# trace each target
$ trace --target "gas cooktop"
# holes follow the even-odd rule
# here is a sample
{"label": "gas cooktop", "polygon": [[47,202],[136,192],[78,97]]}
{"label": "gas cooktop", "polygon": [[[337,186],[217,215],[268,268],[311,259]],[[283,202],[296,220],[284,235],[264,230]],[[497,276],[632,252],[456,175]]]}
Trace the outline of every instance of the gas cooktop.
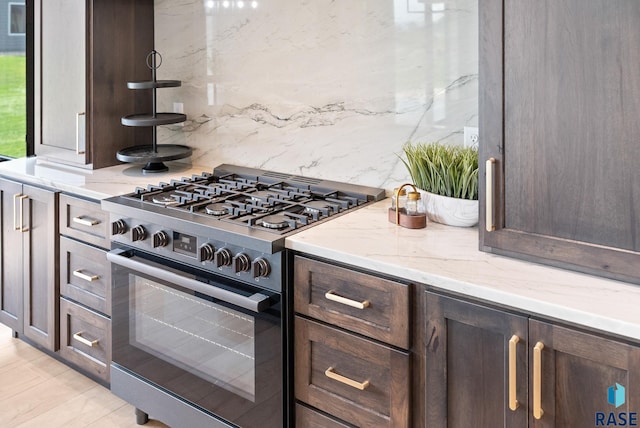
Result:
{"label": "gas cooktop", "polygon": [[103,200],[103,208],[110,212],[134,218],[145,217],[152,221],[170,226],[180,221],[180,230],[197,229],[199,233],[206,233],[204,228],[209,228],[209,234],[215,230],[220,239],[266,251],[273,252],[283,248],[285,237],[300,230],[385,197],[383,189],[374,188],[225,164],[215,168],[212,173],[204,172],[202,174],[136,189],[131,193]]}

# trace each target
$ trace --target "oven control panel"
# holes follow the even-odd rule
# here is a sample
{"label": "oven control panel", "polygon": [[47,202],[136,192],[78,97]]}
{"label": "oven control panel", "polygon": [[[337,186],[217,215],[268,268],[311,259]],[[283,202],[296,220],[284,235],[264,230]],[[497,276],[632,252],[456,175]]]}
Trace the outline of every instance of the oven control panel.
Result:
{"label": "oven control panel", "polygon": [[199,236],[149,223],[141,222],[128,218],[112,218],[112,242],[121,243],[148,253],[192,266],[205,271],[280,292],[284,279],[282,269],[284,253],[280,252],[270,254],[261,252],[212,237]]}
{"label": "oven control panel", "polygon": [[[173,251],[182,254],[197,258],[197,237],[189,235],[179,232],[173,232]],[[157,233],[167,233],[162,231]]]}

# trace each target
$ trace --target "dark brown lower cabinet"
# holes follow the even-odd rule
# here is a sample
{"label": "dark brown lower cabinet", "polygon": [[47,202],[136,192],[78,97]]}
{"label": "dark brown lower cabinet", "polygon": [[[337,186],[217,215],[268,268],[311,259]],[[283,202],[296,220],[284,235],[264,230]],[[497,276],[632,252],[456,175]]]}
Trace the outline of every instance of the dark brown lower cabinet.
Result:
{"label": "dark brown lower cabinet", "polygon": [[[427,291],[426,308],[427,327],[426,332],[426,387],[427,427],[469,428],[527,427],[527,318],[436,294]],[[513,336],[519,337],[513,355],[516,359],[515,372],[511,378],[509,371],[510,342]],[[509,409],[509,380],[514,382],[519,405],[515,412]]]}
{"label": "dark brown lower cabinet", "polygon": [[[427,427],[464,427],[490,428],[499,427],[518,428],[527,426],[550,428],[609,426],[620,426],[624,419],[629,427],[633,418],[640,424],[640,352],[639,346],[564,327],[434,293],[427,291],[426,308],[427,331],[426,358],[426,385]],[[619,406],[615,405],[616,393]],[[612,425],[612,417],[618,425]]]}
{"label": "dark brown lower cabinet", "polygon": [[110,383],[111,341],[111,268],[106,258],[106,254],[109,243],[108,214],[101,210],[99,201],[84,199],[69,194],[60,194],[60,225],[60,344],[59,355],[67,362],[80,371],[105,384]]}
{"label": "dark brown lower cabinet", "polygon": [[95,378],[108,382],[110,378],[109,373],[111,357],[111,326],[110,319],[85,307],[61,297],[60,302],[60,348],[59,353],[61,357],[70,362]]}
{"label": "dark brown lower cabinet", "polygon": [[58,285],[57,214],[57,192],[4,179],[0,179],[2,230],[0,255],[2,262],[0,285],[0,322],[13,329],[16,335],[23,336],[32,342],[50,351],[55,351],[57,347],[58,315],[57,297],[59,292]]}
{"label": "dark brown lower cabinet", "polygon": [[296,420],[295,427],[298,428],[349,428],[351,426],[330,416],[320,412],[316,409],[313,409],[299,403],[295,405]]}
{"label": "dark brown lower cabinet", "polygon": [[634,426],[630,421],[635,418],[635,427],[640,425],[640,347],[540,321],[529,320],[529,392],[531,399],[530,423],[532,427],[549,428],[608,426]]}
{"label": "dark brown lower cabinet", "polygon": [[[409,426],[410,380],[410,359],[408,353],[354,334],[308,319],[295,317],[295,395],[298,400],[358,427],[381,427],[400,428]],[[307,426],[314,426],[310,419]],[[297,417],[303,419],[304,415],[298,414]]]}

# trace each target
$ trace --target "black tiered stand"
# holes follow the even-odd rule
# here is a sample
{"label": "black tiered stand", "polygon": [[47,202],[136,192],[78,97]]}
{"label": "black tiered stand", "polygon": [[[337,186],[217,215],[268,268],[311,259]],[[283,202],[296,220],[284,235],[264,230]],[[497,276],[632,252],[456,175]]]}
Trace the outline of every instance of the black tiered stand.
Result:
{"label": "black tiered stand", "polygon": [[[154,50],[148,54],[146,61],[152,72],[152,81],[128,82],[127,87],[134,90],[145,89],[152,89],[152,114],[135,114],[122,117],[121,121],[122,125],[138,127],[152,127],[152,144],[131,147],[120,150],[116,155],[117,159],[123,162],[134,163],[143,163],[147,164],[141,169],[143,173],[163,172],[169,169],[163,162],[185,158],[191,155],[192,151],[191,147],[180,145],[157,145],[157,126],[185,122],[186,115],[178,113],[157,113],[156,98],[156,89],[161,88],[181,87],[181,80],[156,80],[156,71],[162,63],[162,58],[158,52]],[[160,57],[160,64],[156,64],[156,57]]]}

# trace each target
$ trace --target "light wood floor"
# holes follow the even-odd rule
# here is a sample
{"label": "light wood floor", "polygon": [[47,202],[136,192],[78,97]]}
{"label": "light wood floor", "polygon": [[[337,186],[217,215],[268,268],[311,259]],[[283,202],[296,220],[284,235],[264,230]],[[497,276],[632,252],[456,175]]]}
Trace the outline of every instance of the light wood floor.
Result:
{"label": "light wood floor", "polygon": [[[95,428],[114,428],[141,427],[135,423],[134,408],[114,395],[106,388],[20,340],[12,338],[10,329],[0,323],[0,427],[5,428],[29,427],[64,428],[88,427]],[[166,425],[151,419],[144,427],[166,427]]]}

